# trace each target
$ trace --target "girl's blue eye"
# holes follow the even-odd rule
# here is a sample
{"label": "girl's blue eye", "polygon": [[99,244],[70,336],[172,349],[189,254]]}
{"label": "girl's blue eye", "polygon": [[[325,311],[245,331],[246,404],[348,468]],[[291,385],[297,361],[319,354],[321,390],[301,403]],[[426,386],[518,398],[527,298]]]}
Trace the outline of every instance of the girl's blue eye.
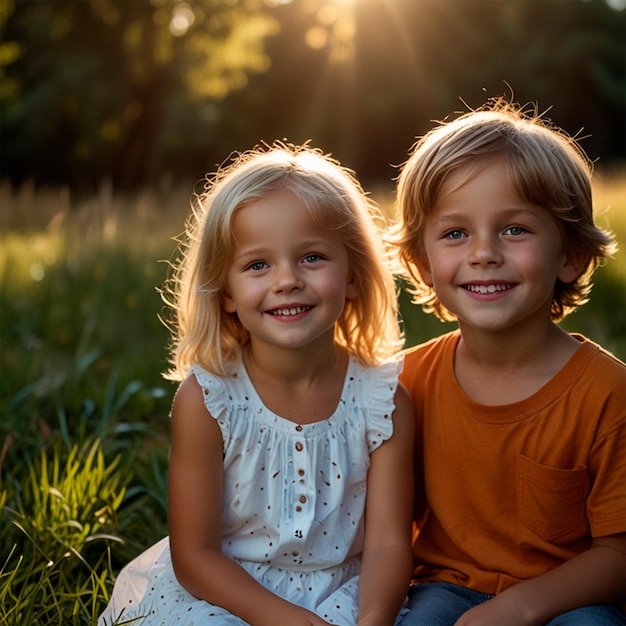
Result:
{"label": "girl's blue eye", "polygon": [[261,261],[257,261],[249,265],[248,268],[252,270],[257,271],[264,269],[266,265],[265,263]]}
{"label": "girl's blue eye", "polygon": [[302,260],[306,263],[312,263],[317,261],[321,259],[321,256],[318,254],[307,254]]}
{"label": "girl's blue eye", "polygon": [[505,232],[511,235],[517,236],[527,232],[523,227],[517,226],[510,226]]}

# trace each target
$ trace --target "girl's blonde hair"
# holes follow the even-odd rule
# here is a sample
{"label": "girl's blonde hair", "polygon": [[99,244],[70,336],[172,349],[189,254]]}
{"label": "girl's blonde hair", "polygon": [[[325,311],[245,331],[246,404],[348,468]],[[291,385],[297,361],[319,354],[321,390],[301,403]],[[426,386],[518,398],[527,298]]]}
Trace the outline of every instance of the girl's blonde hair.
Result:
{"label": "girl's blonde hair", "polygon": [[479,165],[495,159],[505,163],[512,189],[521,200],[548,209],[561,229],[564,251],[582,260],[584,269],[576,280],[567,284],[557,280],[551,310],[552,319],[557,321],[588,300],[592,274],[605,257],[613,255],[617,248],[614,236],[594,225],[591,190],[592,164],[576,140],[533,110],[528,111],[497,97],[476,111],[471,111],[448,123],[443,122],[419,139],[412,149],[408,160],[402,167],[397,186],[397,203],[401,218],[399,226],[392,235],[415,302],[444,321],[452,321],[456,317],[442,305],[432,288],[422,282],[417,263],[425,260],[423,237],[425,218],[433,209],[446,177],[460,168]]}
{"label": "girl's blonde hair", "polygon": [[235,247],[232,229],[234,215],[239,209],[280,190],[289,190],[304,204],[317,224],[340,233],[349,256],[349,265],[357,284],[358,295],[347,301],[343,312],[335,327],[335,340],[366,365],[377,364],[401,348],[402,339],[398,321],[396,288],[389,264],[389,255],[379,230],[383,228],[381,212],[367,196],[353,174],[329,156],[308,146],[275,143],[271,146],[263,145],[238,155],[207,179],[203,193],[194,195],[184,237],[179,246],[179,259],[174,265],[162,297],[173,313],[166,322],[172,333],[170,356],[171,369],[165,376],[177,381],[183,378],[194,362],[219,375],[225,374],[225,364],[237,357],[251,338],[236,316],[226,312],[222,304],[222,295]]}

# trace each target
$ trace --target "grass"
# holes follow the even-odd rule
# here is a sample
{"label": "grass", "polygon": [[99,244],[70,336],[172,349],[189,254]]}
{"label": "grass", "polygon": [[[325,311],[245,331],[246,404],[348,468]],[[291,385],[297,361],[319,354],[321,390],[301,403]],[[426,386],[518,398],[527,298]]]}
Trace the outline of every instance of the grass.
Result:
{"label": "grass", "polygon": [[[0,188],[0,566],[0,624],[10,626],[61,624],[95,624],[109,597],[116,574],[127,561],[167,533],[166,490],[169,409],[174,387],[160,376],[166,367],[167,332],[157,319],[162,306],[157,290],[166,277],[166,263],[175,248],[172,238],[182,230],[191,186],[161,189],[120,198],[106,185],[92,198],[76,199],[66,190],[11,189],[6,184]],[[626,254],[622,252],[597,272],[592,300],[564,322],[565,327],[585,334],[625,359]],[[597,207],[612,207],[598,219],[617,233],[619,241],[626,242],[626,173],[600,176],[596,184]],[[444,332],[449,327],[422,313],[403,294],[401,304],[409,346]]]}
{"label": "grass", "polygon": [[[62,450],[58,441],[49,452],[44,448],[36,460],[26,468],[18,489],[2,494],[13,504],[4,506],[22,540],[10,546],[8,559],[0,573],[3,578],[0,588],[0,614],[4,623],[21,624],[53,624],[90,623],[95,607],[94,600],[106,593],[106,582],[112,575],[107,545],[120,539],[106,533],[107,529],[115,528],[117,512],[125,495],[122,473],[118,471],[121,455],[106,463],[100,440],[79,446],[75,444],[68,450]],[[18,561],[12,559],[22,545]]]}

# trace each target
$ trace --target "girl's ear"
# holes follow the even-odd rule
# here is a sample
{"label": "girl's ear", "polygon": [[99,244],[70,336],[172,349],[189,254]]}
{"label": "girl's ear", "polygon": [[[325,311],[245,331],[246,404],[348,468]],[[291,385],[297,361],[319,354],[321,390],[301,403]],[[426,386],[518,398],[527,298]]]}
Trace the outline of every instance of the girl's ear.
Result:
{"label": "girl's ear", "polygon": [[352,273],[348,279],[346,287],[346,299],[349,300],[356,298],[359,292],[359,286],[355,276]]}
{"label": "girl's ear", "polygon": [[225,290],[223,290],[222,295],[222,305],[226,312],[231,313],[235,313],[237,310],[236,304],[234,300],[230,294]]}
{"label": "girl's ear", "polygon": [[580,252],[572,251],[565,251],[563,258],[563,263],[558,275],[558,278],[562,283],[567,284],[572,282],[579,278],[586,268],[589,261],[588,256]]}

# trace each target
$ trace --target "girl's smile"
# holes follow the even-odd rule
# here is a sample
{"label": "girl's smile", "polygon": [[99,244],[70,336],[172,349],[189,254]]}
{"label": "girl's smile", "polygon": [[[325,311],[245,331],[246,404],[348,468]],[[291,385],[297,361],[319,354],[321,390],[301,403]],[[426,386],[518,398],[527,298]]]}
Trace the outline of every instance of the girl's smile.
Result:
{"label": "girl's smile", "polygon": [[314,308],[311,306],[307,306],[293,305],[273,310],[268,310],[267,313],[278,319],[285,321],[296,321],[302,319],[305,315]]}
{"label": "girl's smile", "polygon": [[230,313],[236,313],[242,325],[250,332],[253,341],[286,347],[301,347],[322,337],[332,342],[334,335],[334,325],[343,312],[346,300],[356,295],[356,288],[350,274],[347,251],[339,233],[328,229],[314,222],[307,207],[291,192],[280,191],[248,204],[237,211],[232,224],[235,241],[235,255],[228,274],[223,299],[224,308]]}

